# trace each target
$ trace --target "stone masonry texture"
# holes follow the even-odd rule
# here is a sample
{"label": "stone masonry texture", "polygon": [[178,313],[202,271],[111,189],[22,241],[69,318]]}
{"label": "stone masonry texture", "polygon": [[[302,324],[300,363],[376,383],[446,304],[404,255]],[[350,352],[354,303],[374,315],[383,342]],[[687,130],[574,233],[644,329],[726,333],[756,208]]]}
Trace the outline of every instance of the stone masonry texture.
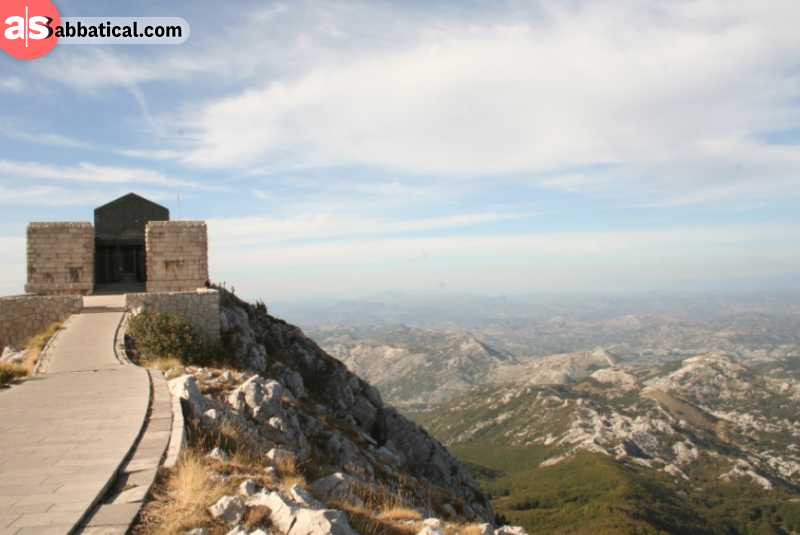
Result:
{"label": "stone masonry texture", "polygon": [[85,295],[93,290],[94,252],[95,247],[93,226],[88,222],[74,223],[29,223],[27,231],[27,283],[25,287],[26,293],[45,295]]}
{"label": "stone masonry texture", "polygon": [[183,317],[198,330],[213,340],[218,340],[220,336],[220,313],[219,306],[220,300],[219,291],[203,288],[192,291],[180,292],[130,293],[126,295],[126,309],[133,311],[139,309],[152,312],[169,313]]}
{"label": "stone masonry texture", "polygon": [[199,221],[152,221],[147,224],[145,232],[145,241],[147,269],[147,292],[173,292],[194,290],[205,286],[208,280],[207,229],[205,222]]}
{"label": "stone masonry texture", "polygon": [[63,321],[71,315],[79,313],[82,307],[82,297],[77,295],[57,296],[47,296],[26,295],[0,298],[0,352],[4,346],[11,346],[19,348],[31,337],[40,332],[53,323]]}

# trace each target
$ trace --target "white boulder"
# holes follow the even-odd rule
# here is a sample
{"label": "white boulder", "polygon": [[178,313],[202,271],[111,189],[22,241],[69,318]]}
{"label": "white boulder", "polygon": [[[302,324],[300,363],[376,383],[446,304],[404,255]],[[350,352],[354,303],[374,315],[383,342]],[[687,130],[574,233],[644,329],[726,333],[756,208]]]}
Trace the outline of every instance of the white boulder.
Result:
{"label": "white boulder", "polygon": [[183,406],[189,410],[192,415],[197,416],[203,414],[205,407],[205,401],[197,386],[196,379],[189,373],[168,381],[169,389],[173,396],[179,398]]}
{"label": "white boulder", "polygon": [[222,463],[226,463],[230,458],[229,454],[220,448],[216,446],[213,450],[206,455],[206,458],[217,461]]}
{"label": "white boulder", "polygon": [[237,496],[223,496],[214,504],[209,509],[209,513],[216,519],[231,524],[238,523],[242,521],[245,511],[245,505],[241,498]]}
{"label": "white boulder", "polygon": [[343,501],[348,502],[361,507],[363,503],[358,492],[363,485],[361,481],[340,471],[329,476],[314,481],[311,485],[311,489],[315,495],[328,502],[337,501]]}
{"label": "white boulder", "polygon": [[0,363],[5,364],[20,364],[24,361],[25,357],[25,350],[17,350],[14,348],[9,346],[4,348],[2,354],[0,357]]}

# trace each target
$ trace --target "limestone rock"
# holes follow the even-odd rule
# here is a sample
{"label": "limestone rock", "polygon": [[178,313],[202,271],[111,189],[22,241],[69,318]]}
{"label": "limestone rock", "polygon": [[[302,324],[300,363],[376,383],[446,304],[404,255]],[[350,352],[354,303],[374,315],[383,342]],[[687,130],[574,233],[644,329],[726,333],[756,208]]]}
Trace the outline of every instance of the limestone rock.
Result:
{"label": "limestone rock", "polygon": [[436,518],[427,518],[422,521],[423,526],[435,529],[439,529],[443,527],[443,523],[440,519]]}
{"label": "limestone rock", "polygon": [[276,381],[265,379],[259,376],[253,376],[238,387],[228,396],[228,403],[236,410],[247,414],[254,419],[266,423],[272,417],[282,413],[281,400],[285,390],[282,385]]}
{"label": "limestone rock", "polygon": [[321,510],[301,509],[297,512],[296,521],[288,535],[358,535],[350,526],[344,512],[338,510],[326,509]]}
{"label": "limestone rock", "polygon": [[262,492],[248,498],[247,503],[250,506],[265,506],[271,511],[270,520],[273,526],[274,526],[283,533],[287,533],[292,527],[295,521],[295,507],[291,502],[276,492]]}
{"label": "limestone rock", "polygon": [[296,398],[301,399],[305,398],[307,395],[302,377],[302,376],[294,370],[286,375],[284,381],[288,388],[289,388]]}
{"label": "limestone rock", "polygon": [[295,484],[290,487],[288,493],[294,502],[303,507],[313,509],[323,509],[324,505],[318,500],[307,490],[299,485]]}
{"label": "limestone rock", "polygon": [[327,502],[340,501],[347,501],[356,505],[363,505],[363,502],[359,496],[359,488],[363,487],[364,483],[357,479],[340,471],[329,476],[314,481],[311,485],[311,489],[314,494]]}
{"label": "limestone rock", "polygon": [[[448,490],[446,502],[464,504],[458,515],[466,520],[488,522],[494,517],[491,505],[464,468],[443,446],[420,427],[383,403],[377,390],[349,371],[346,366],[323,351],[298,328],[272,317],[260,308],[248,305],[229,293],[220,291],[220,309],[222,329],[238,369],[249,368],[250,372],[236,372],[188,367],[187,372],[202,378],[208,386],[203,410],[193,410],[203,427],[213,431],[234,429],[238,439],[254,446],[254,451],[271,452],[264,458],[266,480],[276,482],[290,470],[292,464],[324,461],[337,475],[315,482],[313,497],[299,487],[281,497],[289,511],[325,509],[315,498],[350,500],[357,505],[365,487],[394,483],[406,477],[423,490],[432,484]],[[250,358],[262,352],[268,357],[267,368],[259,371]],[[191,399],[196,385],[182,382],[183,399]],[[265,494],[257,491],[251,496],[247,488],[241,495],[248,503]],[[322,523],[331,522],[330,513],[316,517]],[[424,511],[427,504],[420,502],[412,504]],[[281,516],[272,506],[273,516]]]}
{"label": "limestone rock", "polygon": [[296,455],[291,451],[281,448],[273,448],[265,455],[271,464],[278,468],[295,465],[297,461]]}
{"label": "limestone rock", "polygon": [[270,518],[272,525],[286,535],[358,535],[350,526],[345,515],[342,511],[327,509],[311,509],[303,507],[297,503],[284,497],[276,492],[261,492],[249,498],[247,502],[250,506],[259,505],[269,508],[271,512]]}
{"label": "limestone rock", "polygon": [[230,458],[229,454],[220,448],[216,446],[213,450],[206,455],[207,459],[215,460],[219,462],[224,463],[228,462]]}
{"label": "limestone rock", "polygon": [[25,350],[17,350],[12,347],[5,347],[3,350],[2,355],[0,355],[0,363],[5,364],[20,364],[24,361],[25,357]]}
{"label": "limestone rock", "polygon": [[245,511],[244,503],[240,497],[236,496],[223,496],[213,505],[209,509],[209,513],[216,519],[231,524],[238,523],[242,521]]}
{"label": "limestone rock", "polygon": [[526,531],[522,527],[516,526],[503,526],[498,528],[494,531],[494,535],[528,535]]}
{"label": "limestone rock", "polygon": [[205,408],[205,401],[197,386],[197,382],[193,375],[189,374],[185,374],[168,382],[169,389],[173,396],[179,398],[184,409],[188,409],[190,415],[197,417],[203,413]]}
{"label": "limestone rock", "polygon": [[263,372],[267,366],[267,355],[264,346],[259,344],[251,347],[248,357],[247,364],[248,368],[259,373]]}

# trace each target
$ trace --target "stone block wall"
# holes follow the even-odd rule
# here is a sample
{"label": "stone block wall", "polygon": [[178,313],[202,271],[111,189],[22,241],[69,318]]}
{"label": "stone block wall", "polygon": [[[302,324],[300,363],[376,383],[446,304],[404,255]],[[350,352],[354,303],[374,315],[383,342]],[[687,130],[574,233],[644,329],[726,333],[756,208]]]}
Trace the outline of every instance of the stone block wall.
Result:
{"label": "stone block wall", "polygon": [[126,294],[126,310],[133,311],[140,309],[151,312],[170,313],[183,317],[199,331],[214,340],[218,340],[220,336],[220,296],[217,290],[201,288],[193,291],[180,292],[132,293]]}
{"label": "stone block wall", "polygon": [[197,221],[152,221],[147,224],[145,232],[145,240],[147,271],[147,292],[170,292],[194,290],[205,286],[208,280],[207,229],[205,222]]}
{"label": "stone block wall", "polygon": [[63,321],[73,314],[80,312],[82,305],[82,297],[77,295],[51,296],[23,295],[22,296],[0,297],[0,352],[6,346],[12,346],[18,349],[31,337],[37,334],[53,323]]}
{"label": "stone block wall", "polygon": [[82,295],[91,293],[93,288],[94,270],[94,231],[91,223],[29,223],[27,230],[27,283],[25,287],[26,293],[45,295],[68,295],[75,294]]}

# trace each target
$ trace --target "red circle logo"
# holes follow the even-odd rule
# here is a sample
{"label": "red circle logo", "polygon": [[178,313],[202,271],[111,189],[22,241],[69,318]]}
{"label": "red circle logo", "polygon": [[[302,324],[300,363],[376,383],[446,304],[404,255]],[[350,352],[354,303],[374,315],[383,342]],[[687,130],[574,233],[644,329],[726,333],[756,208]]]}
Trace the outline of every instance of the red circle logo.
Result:
{"label": "red circle logo", "polygon": [[19,60],[32,60],[43,56],[50,52],[57,44],[56,28],[60,23],[60,15],[54,4],[48,0],[1,0],[0,5],[0,47],[9,55]]}

